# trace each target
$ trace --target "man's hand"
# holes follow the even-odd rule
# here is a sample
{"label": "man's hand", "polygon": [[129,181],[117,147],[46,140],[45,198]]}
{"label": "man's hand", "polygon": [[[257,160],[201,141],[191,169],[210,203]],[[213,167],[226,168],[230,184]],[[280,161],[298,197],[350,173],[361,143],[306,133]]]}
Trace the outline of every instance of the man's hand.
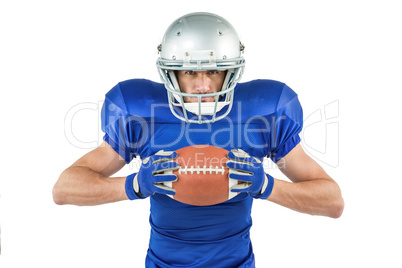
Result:
{"label": "man's hand", "polygon": [[228,155],[229,161],[226,163],[229,168],[229,178],[234,179],[239,181],[243,181],[242,183],[232,186],[231,191],[234,192],[246,192],[250,194],[253,198],[260,198],[267,199],[271,193],[273,188],[274,180],[269,174],[265,174],[262,163],[258,158],[252,157],[242,150],[239,149],[235,150],[231,150]]}
{"label": "man's hand", "polygon": [[172,160],[178,157],[176,152],[162,150],[144,160],[138,173],[135,173],[128,176],[126,180],[126,191],[128,198],[132,200],[140,198],[142,199],[154,194],[154,193],[174,195],[176,191],[172,188],[164,185],[163,182],[177,181],[177,175],[172,174],[173,170],[179,169],[180,165]]}

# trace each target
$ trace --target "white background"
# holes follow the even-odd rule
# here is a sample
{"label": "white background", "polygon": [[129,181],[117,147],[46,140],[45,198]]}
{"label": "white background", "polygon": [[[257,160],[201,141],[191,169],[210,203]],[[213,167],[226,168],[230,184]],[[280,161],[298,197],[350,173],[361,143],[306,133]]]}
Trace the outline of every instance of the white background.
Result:
{"label": "white background", "polygon": [[[131,78],[146,78],[159,81],[155,67],[156,47],[169,23],[183,14],[196,11],[214,12],[226,18],[235,26],[246,48],[247,65],[243,81],[259,78],[268,78],[285,82],[299,94],[307,121],[303,135],[303,146],[341,186],[346,205],[342,218],[334,219],[301,214],[268,202],[256,201],[253,210],[254,225],[251,233],[258,267],[402,267],[400,254],[402,237],[400,151],[402,67],[401,8],[397,1],[241,1],[163,1],[39,1],[2,1],[0,7],[1,158],[0,201],[1,245],[0,267],[143,267],[149,235],[149,201],[123,202],[94,207],[56,206],[52,200],[52,187],[64,169],[99,143],[102,135],[99,129],[99,109],[105,93],[118,82]],[[279,178],[285,178],[271,165],[270,172]],[[119,174],[128,175],[135,167],[128,167]],[[65,134],[65,118],[69,127]],[[86,110],[75,113],[79,107]]]}

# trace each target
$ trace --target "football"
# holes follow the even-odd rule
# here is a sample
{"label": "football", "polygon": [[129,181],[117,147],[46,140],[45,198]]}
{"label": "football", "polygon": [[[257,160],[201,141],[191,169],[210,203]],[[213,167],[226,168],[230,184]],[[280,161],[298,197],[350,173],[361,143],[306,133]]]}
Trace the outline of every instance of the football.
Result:
{"label": "football", "polygon": [[176,194],[170,197],[180,202],[197,206],[208,206],[218,204],[226,201],[236,196],[238,193],[233,193],[228,189],[239,181],[228,178],[229,170],[225,163],[229,160],[227,156],[228,151],[219,147],[207,145],[196,145],[186,147],[176,150],[178,156],[174,161],[180,164],[180,169],[173,171],[173,174],[177,175],[178,180],[175,182],[167,182],[163,184],[171,187],[176,190]]}

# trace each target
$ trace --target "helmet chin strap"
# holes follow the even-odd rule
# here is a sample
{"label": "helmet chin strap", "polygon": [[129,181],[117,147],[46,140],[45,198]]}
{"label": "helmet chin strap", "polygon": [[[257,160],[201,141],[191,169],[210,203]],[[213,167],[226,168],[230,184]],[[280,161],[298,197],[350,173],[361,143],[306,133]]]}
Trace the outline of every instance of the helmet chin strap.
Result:
{"label": "helmet chin strap", "polygon": [[[218,100],[217,105],[216,102],[201,102],[200,104],[195,102],[191,103],[184,103],[184,106],[186,110],[196,115],[212,115],[219,111],[224,107],[230,103],[231,102],[219,102]],[[181,106],[181,104],[176,103],[175,106]],[[215,108],[216,105],[216,109]]]}

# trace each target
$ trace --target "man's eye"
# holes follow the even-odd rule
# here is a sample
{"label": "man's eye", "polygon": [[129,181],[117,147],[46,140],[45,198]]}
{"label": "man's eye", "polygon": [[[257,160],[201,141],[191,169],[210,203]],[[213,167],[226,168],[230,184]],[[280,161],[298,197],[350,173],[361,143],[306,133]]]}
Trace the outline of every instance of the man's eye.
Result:
{"label": "man's eye", "polygon": [[209,71],[208,73],[213,75],[218,74],[218,71],[214,70],[213,71]]}
{"label": "man's eye", "polygon": [[186,71],[186,74],[189,75],[193,75],[196,73],[193,71]]}

